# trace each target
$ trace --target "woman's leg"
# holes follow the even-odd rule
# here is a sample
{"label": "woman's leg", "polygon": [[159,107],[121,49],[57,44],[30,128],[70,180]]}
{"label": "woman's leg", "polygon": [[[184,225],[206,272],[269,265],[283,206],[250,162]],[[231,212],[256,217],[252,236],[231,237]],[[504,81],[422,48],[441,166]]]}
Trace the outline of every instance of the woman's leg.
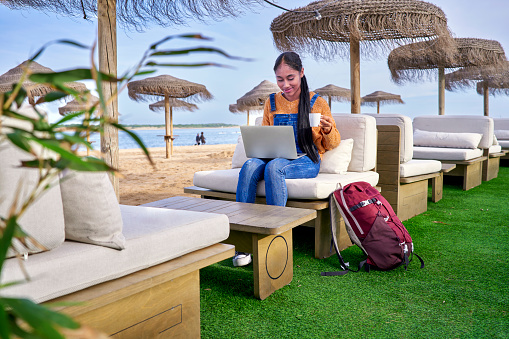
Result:
{"label": "woman's leg", "polygon": [[264,160],[255,158],[252,158],[247,161],[243,165],[239,174],[239,178],[236,193],[236,202],[254,203],[255,202],[257,186],[259,181],[263,179],[264,171],[267,161],[268,160]]}
{"label": "woman's leg", "polygon": [[320,163],[314,163],[307,155],[294,160],[291,160],[279,158],[271,160],[265,167],[264,175],[265,183],[267,204],[270,205],[285,206],[288,198],[288,194],[285,179],[292,179],[313,178],[318,175],[320,167]]}

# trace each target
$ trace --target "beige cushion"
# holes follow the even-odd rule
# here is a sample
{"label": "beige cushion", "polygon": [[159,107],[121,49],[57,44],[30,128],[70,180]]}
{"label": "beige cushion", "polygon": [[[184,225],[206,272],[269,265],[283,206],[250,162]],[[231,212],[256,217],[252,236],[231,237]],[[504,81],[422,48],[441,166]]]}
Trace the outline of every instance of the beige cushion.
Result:
{"label": "beige cushion", "polygon": [[352,151],[354,142],[353,139],[343,139],[337,147],[331,150],[325,152],[322,157],[320,167],[320,173],[327,173],[346,174],[349,165],[351,160],[352,155]]}
{"label": "beige cushion", "polygon": [[509,140],[500,140],[498,141],[500,146],[505,149],[509,148]]}
{"label": "beige cushion", "polygon": [[[364,172],[348,172],[344,174],[319,173],[316,178],[304,179],[285,179],[287,186],[289,199],[325,199],[337,188],[338,183],[345,185],[352,182],[359,181],[365,181],[369,183],[373,186],[377,185],[379,176],[377,172],[369,171]],[[223,192],[236,193],[237,186],[240,168],[235,169],[203,171],[194,173],[193,185]],[[258,183],[257,192],[257,196],[265,196],[265,181],[263,180]]]}
{"label": "beige cushion", "polygon": [[[60,188],[57,177],[50,188],[42,194],[38,200],[30,206],[19,220],[19,224],[25,232],[34,238],[48,250],[54,249],[63,243],[65,238],[64,227],[64,219]],[[21,150],[14,146],[9,142],[2,142],[0,148],[0,215],[7,217],[9,210],[16,198],[16,192],[20,189],[18,199],[18,206],[28,198],[30,193],[36,186],[39,179],[39,173],[37,169],[20,168],[20,162],[35,159],[32,155]],[[36,253],[44,251],[35,244],[29,243],[25,246],[16,240],[13,240],[13,246],[21,253]],[[14,256],[16,252],[9,250],[8,257]]]}
{"label": "beige cushion", "polygon": [[[494,122],[492,118],[484,116],[464,115],[440,115],[428,115],[413,118],[413,126],[414,130],[418,129],[424,131],[455,133],[478,133],[482,135],[481,141],[479,143],[478,147],[482,149],[487,149],[492,145],[493,141]],[[414,146],[416,144],[414,134]]]}
{"label": "beige cushion", "polygon": [[[2,289],[2,296],[20,296],[27,297],[37,302],[42,302],[75,292],[97,284],[124,276],[173,259],[220,242],[228,238],[229,232],[229,223],[227,215],[178,210],[174,210],[137,206],[128,206],[120,205],[122,215],[126,240],[126,250],[116,251],[106,247],[68,241],[51,251],[32,256],[25,262],[26,268],[33,279],[28,282]],[[15,259],[6,260],[1,283],[23,279],[22,273]]]}
{"label": "beige cushion", "polygon": [[61,182],[62,199],[65,219],[65,233],[66,239],[123,250],[125,246],[125,239],[122,233],[123,224],[119,206],[113,187],[106,172],[76,172],[68,172],[62,177]]}
{"label": "beige cushion", "polygon": [[473,149],[477,148],[482,137],[482,135],[478,133],[463,133],[441,132],[423,131],[415,128],[414,133],[414,145],[417,146],[436,147],[457,148],[464,148]]}
{"label": "beige cushion", "polygon": [[480,149],[466,149],[446,148],[430,147],[426,147],[414,146],[414,159],[427,159],[456,161],[469,160],[474,159],[483,155],[483,151]]}
{"label": "beige cushion", "polygon": [[410,177],[427,174],[439,172],[441,171],[441,162],[436,160],[422,160],[414,159],[400,165],[400,177],[404,178],[406,177]]}
{"label": "beige cushion", "polygon": [[245,162],[249,159],[246,155],[244,146],[242,136],[240,136],[239,135],[237,144],[235,148],[234,153],[232,157],[232,167],[230,168],[241,168]]}
{"label": "beige cushion", "polygon": [[404,115],[398,114],[387,114],[366,114],[375,117],[377,125],[395,125],[400,127],[401,134],[400,145],[400,162],[405,163],[411,160],[413,156],[413,132],[412,121],[410,117]]}
{"label": "beige cushion", "polygon": [[502,148],[502,146],[500,145],[492,145],[489,149],[489,153],[497,153],[501,152]]}
{"label": "beige cushion", "polygon": [[505,140],[509,140],[509,130],[494,130],[494,132],[495,136],[499,139]]}
{"label": "beige cushion", "polygon": [[340,133],[342,139],[353,139],[354,141],[352,153],[352,158],[348,170],[350,172],[360,172],[369,171],[375,168],[376,164],[376,153],[377,147],[376,142],[376,120],[370,116],[362,114],[337,114],[335,113],[332,115],[335,120],[337,128]]}

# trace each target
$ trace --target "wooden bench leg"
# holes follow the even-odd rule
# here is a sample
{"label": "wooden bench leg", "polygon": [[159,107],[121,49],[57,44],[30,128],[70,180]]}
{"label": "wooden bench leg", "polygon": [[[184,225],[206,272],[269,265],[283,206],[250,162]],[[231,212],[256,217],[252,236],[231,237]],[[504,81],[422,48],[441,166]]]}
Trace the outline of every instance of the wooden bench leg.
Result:
{"label": "wooden bench leg", "polygon": [[253,258],[254,286],[254,293],[256,297],[262,300],[268,297],[275,291],[289,284],[293,278],[293,246],[292,229],[278,235],[268,235],[252,234]]}
{"label": "wooden bench leg", "polygon": [[482,180],[484,181],[488,181],[497,178],[499,170],[500,162],[500,157],[492,157],[494,158],[490,158],[483,162],[482,175]]}
{"label": "wooden bench leg", "polygon": [[481,185],[482,181],[482,162],[477,162],[472,164],[464,166],[464,171],[463,190],[468,190],[477,186]]}
{"label": "wooden bench leg", "polygon": [[443,195],[443,174],[441,171],[440,175],[431,179],[432,187],[432,201],[436,203],[437,202],[441,200]]}

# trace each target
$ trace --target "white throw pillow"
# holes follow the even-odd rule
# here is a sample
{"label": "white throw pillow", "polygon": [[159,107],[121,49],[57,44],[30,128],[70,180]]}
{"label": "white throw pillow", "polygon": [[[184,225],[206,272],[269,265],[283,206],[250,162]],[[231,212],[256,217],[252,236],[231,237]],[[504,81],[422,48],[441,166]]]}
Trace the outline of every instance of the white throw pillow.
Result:
{"label": "white throw pillow", "polygon": [[123,224],[119,205],[111,182],[106,172],[83,172],[67,171],[60,180],[61,191],[65,222],[65,233],[66,239],[123,250],[125,246],[125,239],[122,233]]}
{"label": "white throw pillow", "polygon": [[[29,242],[23,244],[14,238],[11,245],[20,253],[36,253],[53,249],[61,245],[65,241],[64,218],[60,188],[57,178],[48,190],[43,193],[35,202],[30,205],[18,222],[22,229],[39,243],[43,245],[45,249],[41,249],[37,244]],[[12,204],[17,198],[19,207],[27,198],[39,181],[39,169],[19,168],[21,161],[33,160],[34,156],[17,148],[9,142],[0,142],[0,216],[7,217]],[[14,257],[16,252],[9,248],[7,257]],[[18,188],[20,190],[17,196]]]}
{"label": "white throw pillow", "polygon": [[493,135],[493,145],[499,145],[498,139],[497,139],[496,135]]}
{"label": "white throw pillow", "polygon": [[249,158],[247,158],[244,147],[242,136],[238,136],[238,142],[234,151],[234,153],[232,157],[232,167],[230,168],[241,168],[243,165]]}
{"label": "white throw pillow", "polygon": [[494,133],[497,138],[501,140],[509,140],[509,130],[495,130]]}
{"label": "white throw pillow", "polygon": [[343,139],[337,147],[331,150],[327,151],[323,154],[320,166],[320,173],[327,173],[346,174],[351,160],[352,154],[353,145],[354,139]]}
{"label": "white throw pillow", "polygon": [[442,132],[422,131],[424,130],[414,129],[414,146],[437,147],[468,149],[477,149],[482,138],[482,134],[478,133],[462,133]]}

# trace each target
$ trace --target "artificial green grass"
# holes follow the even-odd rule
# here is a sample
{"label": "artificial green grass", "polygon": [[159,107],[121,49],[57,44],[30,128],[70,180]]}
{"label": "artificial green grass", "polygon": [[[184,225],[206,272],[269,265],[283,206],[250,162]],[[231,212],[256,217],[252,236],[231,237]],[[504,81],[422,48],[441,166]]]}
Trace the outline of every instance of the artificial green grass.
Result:
{"label": "artificial green grass", "polygon": [[[203,338],[441,338],[509,338],[509,167],[500,167],[499,177],[468,191],[462,191],[460,186],[446,180],[442,200],[437,203],[428,202],[428,211],[404,222],[414,242],[415,252],[423,257],[426,267],[422,270],[415,258],[406,272],[402,266],[394,270],[350,273],[344,276],[321,277],[321,271],[339,271],[338,260],[335,256],[322,260],[313,258],[313,229],[298,226],[294,231],[294,276],[291,283],[262,301],[255,299],[253,295],[252,267],[235,268],[229,259],[201,270],[201,333]],[[361,250],[354,246],[342,251],[343,258],[355,265],[364,258]]]}

